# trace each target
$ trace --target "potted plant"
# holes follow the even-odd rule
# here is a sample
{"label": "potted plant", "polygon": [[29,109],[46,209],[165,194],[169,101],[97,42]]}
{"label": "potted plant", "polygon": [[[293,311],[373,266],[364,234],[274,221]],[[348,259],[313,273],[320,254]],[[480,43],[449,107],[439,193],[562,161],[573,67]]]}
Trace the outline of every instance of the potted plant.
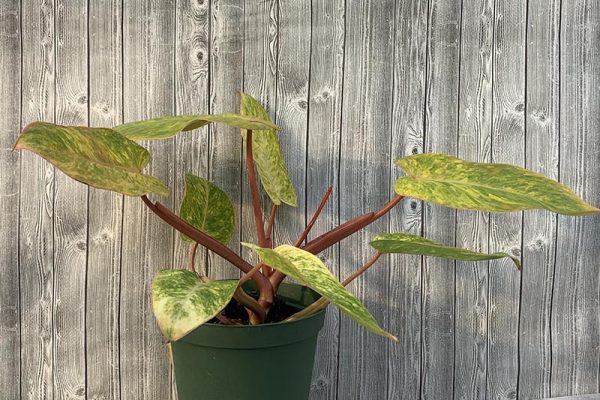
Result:
{"label": "potted plant", "polygon": [[[374,333],[395,340],[394,336],[383,329],[364,306],[345,286],[372,266],[385,253],[404,253],[471,261],[509,257],[520,268],[519,258],[503,252],[487,254],[442,245],[418,236],[401,233],[385,233],[374,237],[370,243],[374,250],[373,259],[340,283],[318,257],[319,253],[387,214],[406,196],[455,208],[493,212],[508,212],[532,209],[545,209],[565,215],[586,215],[600,211],[582,200],[562,184],[517,166],[474,163],[443,154],[417,154],[398,160],[395,164],[406,173],[394,183],[396,196],[378,210],[354,218],[308,242],[306,238],[331,194],[331,187],[326,191],[311,220],[294,243],[273,245],[272,234],[278,206],[297,204],[296,193],[288,174],[278,140],[278,127],[272,123],[263,107],[251,96],[241,93],[241,114],[198,115],[165,117],[123,124],[110,129],[66,126],[35,122],[25,128],[15,144],[15,149],[27,149],[46,159],[72,178],[94,187],[139,197],[154,214],[179,231],[183,240],[190,241],[190,262],[187,268],[161,270],[155,278],[152,287],[153,311],[172,354],[180,399],[307,399],[309,390],[317,335],[323,324],[325,306],[332,303],[357,322]],[[149,152],[136,142],[142,140],[162,140],[210,123],[222,123],[241,129],[256,231],[257,244],[242,243],[258,255],[260,262],[253,266],[227,246],[233,233],[235,216],[231,199],[214,184],[188,173],[179,215],[147,197],[150,193],[166,197],[170,190],[159,180],[142,172],[151,159]],[[214,280],[197,274],[194,268],[194,258],[199,244],[227,260],[244,274],[239,280]],[[271,203],[269,216],[264,215],[257,175]],[[283,283],[288,276],[301,284]]]}

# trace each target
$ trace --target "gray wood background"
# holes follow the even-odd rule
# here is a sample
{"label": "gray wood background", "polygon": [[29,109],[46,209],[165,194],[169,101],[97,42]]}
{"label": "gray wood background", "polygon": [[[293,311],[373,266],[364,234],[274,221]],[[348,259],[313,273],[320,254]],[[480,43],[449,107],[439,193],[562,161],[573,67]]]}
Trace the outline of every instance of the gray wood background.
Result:
{"label": "gray wood background", "polygon": [[[299,208],[284,210],[276,232],[279,242],[292,242],[329,184],[334,186],[333,196],[314,232],[321,232],[360,213],[376,209],[392,196],[391,182],[399,175],[392,160],[415,152],[443,152],[469,159],[522,165],[563,181],[589,202],[600,205],[600,2],[596,0],[301,0],[1,0],[0,7],[0,399],[175,399],[169,363],[149,306],[149,287],[153,273],[162,268],[184,266],[187,250],[173,231],[145,211],[139,200],[91,189],[72,181],[34,155],[10,151],[21,128],[33,120],[99,126],[164,115],[238,110],[238,91],[243,90],[260,99],[284,130],[281,139],[300,199]],[[386,327],[400,337],[399,346],[374,336],[331,309],[319,342],[311,399],[528,399],[600,392],[600,218],[566,218],[543,212],[490,215],[450,210],[406,200],[397,210],[364,233],[353,236],[322,256],[338,275],[346,276],[370,256],[367,240],[374,233],[391,230],[425,234],[430,239],[484,251],[510,251],[523,257],[524,270],[519,274],[506,260],[477,264],[398,256],[388,258],[351,287]],[[247,199],[238,132],[218,125],[149,146],[154,155],[150,171],[174,189],[166,204],[176,209],[182,196],[182,176],[187,171],[211,178],[236,200],[240,221],[237,239],[253,241],[251,210],[240,202]],[[215,278],[235,275],[233,268],[204,252],[200,261]]]}

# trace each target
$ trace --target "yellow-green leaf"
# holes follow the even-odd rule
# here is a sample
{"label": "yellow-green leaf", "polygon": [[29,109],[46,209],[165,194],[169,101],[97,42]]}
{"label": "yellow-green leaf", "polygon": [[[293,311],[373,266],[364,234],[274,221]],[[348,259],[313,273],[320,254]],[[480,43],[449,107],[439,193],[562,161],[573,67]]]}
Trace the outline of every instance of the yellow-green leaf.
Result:
{"label": "yellow-green leaf", "polygon": [[255,251],[259,256],[262,262],[280,271],[314,290],[339,308],[346,314],[357,322],[376,334],[397,340],[394,336],[382,329],[374,318],[361,302],[345,288],[341,284],[331,273],[320,259],[307,251],[288,245],[283,245],[273,249],[262,248],[252,244],[243,243],[243,245]]}
{"label": "yellow-green leaf", "polygon": [[505,258],[510,258],[520,270],[521,266],[519,258],[504,252],[498,252],[490,254],[476,252],[465,249],[446,246],[426,239],[419,236],[402,233],[394,233],[390,234],[384,234],[376,236],[369,244],[380,253],[398,253],[431,256],[457,260],[472,261],[478,261]]}
{"label": "yellow-green leaf", "polygon": [[222,113],[224,114],[204,115],[193,115],[171,116],[161,117],[147,120],[132,122],[117,126],[113,129],[132,140],[155,140],[168,138],[176,135],[181,132],[197,129],[210,123],[219,123],[243,129],[251,129],[255,130],[266,129],[279,130],[277,126],[268,120],[231,113]]}
{"label": "yellow-green leaf", "polygon": [[202,282],[195,274],[187,270],[175,269],[162,270],[155,276],[152,286],[152,304],[154,313],[163,334],[170,341],[175,341],[181,338],[199,326],[215,317],[231,300],[237,287],[237,281],[231,280]]}
{"label": "yellow-green leaf", "polygon": [[569,215],[583,215],[597,213],[600,209],[594,207],[582,200],[567,187],[553,180],[536,173],[517,166],[502,164],[490,164],[465,161],[445,154],[419,154],[395,161],[408,175],[397,180],[394,186],[396,193],[454,208],[499,212],[506,212],[530,209],[546,209],[553,212]]}
{"label": "yellow-green leaf", "polygon": [[[224,244],[228,244],[233,234],[235,227],[235,215],[233,205],[227,194],[210,182],[194,175],[190,174],[186,174],[185,181],[185,191],[180,210],[180,217],[199,230],[205,233]],[[182,238],[186,240],[191,240],[186,236],[182,234]]]}
{"label": "yellow-green leaf", "polygon": [[150,193],[169,195],[169,189],[159,180],[151,176],[142,174],[142,170],[149,162],[151,157],[147,150],[116,132],[110,129],[64,126],[41,122],[36,122],[27,126],[20,136],[15,146],[16,149],[27,149],[37,154],[50,162],[67,175],[76,180],[94,187],[113,191],[132,196],[138,196]]}
{"label": "yellow-green leaf", "polygon": [[[253,156],[262,185],[274,204],[280,205],[282,202],[291,206],[297,206],[297,194],[289,175],[281,150],[277,135],[274,129],[270,128],[261,130],[253,130],[252,140],[253,150]],[[241,114],[262,120],[271,121],[268,114],[259,102],[247,94],[241,93]],[[245,129],[242,133],[245,141]]]}

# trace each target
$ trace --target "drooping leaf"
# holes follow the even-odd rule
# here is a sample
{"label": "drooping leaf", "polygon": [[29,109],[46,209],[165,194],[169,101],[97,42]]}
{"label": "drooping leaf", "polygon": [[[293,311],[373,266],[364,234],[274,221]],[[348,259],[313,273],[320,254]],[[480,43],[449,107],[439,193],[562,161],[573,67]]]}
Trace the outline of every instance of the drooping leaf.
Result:
{"label": "drooping leaf", "polygon": [[15,145],[15,149],[27,149],[37,154],[50,162],[71,178],[94,187],[113,191],[127,195],[136,196],[152,193],[163,195],[169,195],[169,189],[159,180],[151,176],[142,174],[142,170],[149,162],[151,158],[147,150],[116,132],[110,129],[64,126],[41,122],[36,122],[26,126]]}
{"label": "drooping leaf", "polygon": [[211,123],[220,123],[234,127],[244,129],[251,129],[255,130],[266,129],[279,130],[277,126],[268,120],[262,120],[258,118],[231,113],[222,113],[224,114],[204,115],[193,115],[171,116],[161,117],[147,120],[132,122],[117,126],[113,129],[132,140],[155,140],[168,138],[176,135],[181,132],[193,130]]}
{"label": "drooping leaf", "polygon": [[[253,156],[262,185],[274,204],[280,205],[282,202],[291,206],[297,206],[297,194],[290,177],[282,154],[277,134],[274,129],[270,129],[253,131],[252,139]],[[254,117],[264,120],[270,121],[270,117],[260,103],[247,94],[241,93],[241,114]],[[243,138],[246,138],[245,131],[243,131]]]}
{"label": "drooping leaf", "polygon": [[175,341],[181,338],[194,329],[213,318],[229,303],[237,287],[237,281],[231,280],[202,282],[195,274],[187,270],[175,269],[162,270],[155,276],[152,286],[152,304],[154,313],[163,334],[170,341]]}
{"label": "drooping leaf", "polygon": [[[180,217],[199,230],[205,233],[224,244],[228,244],[233,234],[235,227],[235,215],[232,203],[227,194],[210,182],[194,175],[190,174],[186,174],[185,181],[185,191],[180,210]],[[182,234],[182,238],[186,240],[190,240],[188,237]]]}
{"label": "drooping leaf", "polygon": [[446,154],[418,154],[396,161],[396,164],[406,172],[408,176],[398,179],[394,186],[396,193],[454,208],[499,212],[506,212],[530,209],[546,209],[557,213],[569,215],[583,215],[596,213],[600,211],[582,200],[566,186],[541,175],[517,166],[502,164],[489,164],[464,161]]}
{"label": "drooping leaf", "polygon": [[374,318],[361,302],[345,288],[341,284],[331,273],[320,259],[307,251],[288,245],[283,245],[273,249],[262,248],[252,244],[243,243],[243,245],[255,251],[259,256],[262,262],[280,271],[314,290],[339,308],[351,318],[376,334],[397,340],[394,336],[382,329]]}
{"label": "drooping leaf", "polygon": [[369,244],[380,253],[397,253],[421,255],[439,257],[456,260],[473,261],[478,261],[505,258],[509,258],[514,262],[518,269],[522,268],[519,258],[504,252],[498,252],[490,254],[476,252],[465,249],[446,246],[426,239],[419,236],[402,233],[394,233],[390,234],[384,234],[376,236]]}

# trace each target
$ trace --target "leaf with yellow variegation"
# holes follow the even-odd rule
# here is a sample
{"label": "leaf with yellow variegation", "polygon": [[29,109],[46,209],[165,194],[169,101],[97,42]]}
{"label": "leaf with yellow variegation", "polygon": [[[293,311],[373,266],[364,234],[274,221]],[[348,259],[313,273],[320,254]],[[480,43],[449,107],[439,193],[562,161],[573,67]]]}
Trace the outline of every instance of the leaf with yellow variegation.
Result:
{"label": "leaf with yellow variegation", "polygon": [[231,113],[221,113],[223,114],[205,115],[189,115],[160,117],[147,120],[132,122],[120,125],[113,128],[113,129],[132,140],[155,140],[168,138],[176,135],[181,132],[193,130],[211,123],[219,123],[242,129],[248,129],[257,130],[266,129],[279,130],[277,126],[268,120],[262,120],[258,118]]}
{"label": "leaf with yellow variegation", "polygon": [[273,249],[262,248],[253,244],[241,243],[245,246],[255,251],[259,256],[262,262],[271,267],[276,269],[316,291],[339,308],[351,318],[369,330],[377,334],[397,341],[396,337],[382,329],[374,318],[361,302],[345,288],[341,284],[331,273],[322,261],[314,255],[301,249],[288,245],[283,245]]}
{"label": "leaf with yellow variegation", "polygon": [[454,208],[498,212],[506,212],[533,209],[544,209],[561,214],[572,215],[582,215],[598,213],[600,209],[592,206],[581,199],[567,187],[553,180],[536,173],[517,166],[502,164],[490,164],[465,161],[445,154],[418,154],[396,161],[396,165],[405,171],[408,176],[399,178],[393,187],[398,195],[408,196]]}
{"label": "leaf with yellow variegation", "polygon": [[231,300],[237,287],[238,281],[232,280],[209,281],[205,283],[190,271],[178,269],[167,269],[159,271],[152,282],[152,307],[160,328],[167,340],[175,341],[183,337],[194,329],[215,317]]}
{"label": "leaf with yellow variegation", "polygon": [[521,268],[520,259],[505,252],[500,252],[489,254],[476,252],[465,249],[446,246],[429,240],[419,236],[402,233],[390,233],[376,236],[369,244],[380,253],[400,253],[439,257],[456,260],[471,261],[479,261],[504,258],[510,258],[519,270]]}
{"label": "leaf with yellow variegation", "polygon": [[[282,202],[291,206],[297,206],[297,194],[290,177],[282,154],[277,134],[274,129],[262,129],[264,130],[253,131],[252,139],[253,151],[253,156],[260,179],[262,185],[274,204],[280,205]],[[270,117],[259,102],[247,94],[241,93],[241,113],[244,115],[270,121]],[[245,141],[245,131],[243,131],[243,136]]]}
{"label": "leaf with yellow variegation", "polygon": [[163,195],[169,195],[169,190],[161,181],[154,177],[142,174],[142,170],[149,162],[151,158],[149,152],[141,146],[110,129],[64,126],[41,122],[36,122],[25,127],[14,148],[30,150],[47,160],[67,175],[76,180],[94,187],[113,191],[132,196],[139,196],[151,193]]}

